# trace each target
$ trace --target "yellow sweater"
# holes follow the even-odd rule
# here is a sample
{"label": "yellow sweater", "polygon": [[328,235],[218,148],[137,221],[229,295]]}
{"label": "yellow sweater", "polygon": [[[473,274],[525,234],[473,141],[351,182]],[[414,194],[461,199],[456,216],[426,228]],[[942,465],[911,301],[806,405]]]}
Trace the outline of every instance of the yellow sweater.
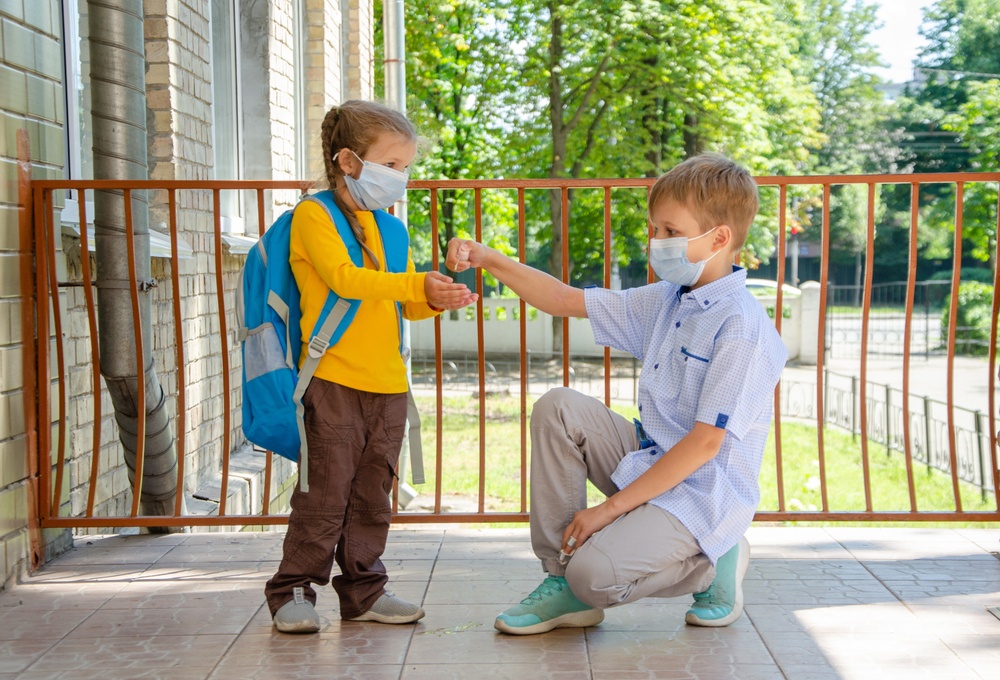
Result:
{"label": "yellow sweater", "polygon": [[366,237],[366,244],[380,259],[378,272],[368,255],[364,254],[364,268],[357,267],[352,261],[336,228],[320,205],[307,201],[299,205],[293,216],[290,243],[290,264],[301,294],[302,321],[301,326],[303,343],[300,354],[300,367],[306,357],[307,343],[330,290],[345,298],[361,300],[356,316],[339,341],[327,350],[315,373],[317,377],[362,391],[389,394],[406,392],[408,388],[405,367],[399,352],[400,341],[395,301],[403,302],[403,317],[412,320],[428,318],[438,313],[427,304],[424,288],[425,273],[417,273],[409,253],[406,273],[386,273],[385,256],[379,231],[371,211],[357,211],[356,215]]}

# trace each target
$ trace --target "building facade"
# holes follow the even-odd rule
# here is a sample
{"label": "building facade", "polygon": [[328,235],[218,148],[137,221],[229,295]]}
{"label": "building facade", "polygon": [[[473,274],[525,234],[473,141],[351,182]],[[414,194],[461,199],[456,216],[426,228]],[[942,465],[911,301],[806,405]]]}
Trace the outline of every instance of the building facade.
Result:
{"label": "building facade", "polygon": [[[325,110],[342,100],[373,97],[373,12],[371,0],[117,0],[140,20],[145,54],[146,157],[150,180],[319,180],[323,174],[318,132]],[[31,179],[94,179],[88,0],[0,0],[0,254],[0,589],[10,586],[31,563],[29,533],[31,493],[22,370],[22,262],[18,215],[18,130],[25,130],[30,146]],[[185,365],[177,367],[172,336],[164,322],[173,313],[170,285],[152,291],[154,365],[175,417],[178,370],[183,371],[187,402],[183,439],[185,458],[184,493],[196,503],[196,491],[213,483],[209,476],[222,455],[222,411],[239,409],[239,343],[229,341],[233,394],[224,395],[220,378],[222,361],[217,309],[204,303],[217,297],[213,199],[209,191],[182,191],[176,197]],[[102,449],[92,453],[92,429],[114,430],[114,412],[106,388],[100,398],[101,421],[95,424],[90,332],[83,289],[69,285],[59,291],[69,390],[65,467],[59,505],[61,514],[79,514],[87,500],[83,489],[95,454],[99,459],[94,513],[119,511],[131,501],[131,489],[118,437],[101,435]],[[220,211],[225,247],[222,278],[227,299],[231,299],[245,252],[259,234],[255,197],[234,191],[222,193]],[[68,192],[54,199],[59,228],[56,246],[60,281],[82,282],[82,257],[93,265],[102,254],[81,251],[80,201],[85,203],[88,222],[94,214],[90,192]],[[163,282],[171,277],[166,195],[148,196],[152,278]],[[69,547],[72,538],[67,531],[47,531],[43,541],[45,559]],[[286,495],[293,470],[279,465],[272,489],[279,502]],[[295,197],[276,194],[266,207],[265,222]],[[244,445],[238,417],[231,419],[231,449]],[[226,322],[234,340],[235,317]]]}

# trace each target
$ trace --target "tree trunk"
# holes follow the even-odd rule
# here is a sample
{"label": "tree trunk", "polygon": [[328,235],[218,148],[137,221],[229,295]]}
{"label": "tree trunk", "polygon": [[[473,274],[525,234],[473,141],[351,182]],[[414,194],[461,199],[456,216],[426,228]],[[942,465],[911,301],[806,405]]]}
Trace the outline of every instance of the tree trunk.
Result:
{"label": "tree trunk", "polygon": [[685,114],[684,121],[684,142],[685,158],[690,158],[698,155],[704,151],[704,141],[698,133],[698,119],[696,114]]}

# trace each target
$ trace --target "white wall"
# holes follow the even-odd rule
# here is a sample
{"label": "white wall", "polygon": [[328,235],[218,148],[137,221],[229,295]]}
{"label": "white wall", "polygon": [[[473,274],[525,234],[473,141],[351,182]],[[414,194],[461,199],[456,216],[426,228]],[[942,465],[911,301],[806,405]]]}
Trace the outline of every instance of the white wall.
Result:
{"label": "white wall", "polygon": [[[520,350],[519,300],[514,299],[483,299],[484,344],[487,354],[517,354]],[[475,316],[475,306],[443,315],[441,339],[443,353],[472,352],[478,348],[478,327]],[[526,339],[526,350],[539,353],[551,352],[553,336],[552,316],[527,306]],[[783,303],[792,316],[782,319],[782,337],[792,361],[799,357],[803,320],[801,298],[787,295]],[[603,356],[604,347],[595,344],[589,319],[570,319],[570,353],[576,356]],[[434,324],[429,321],[411,323],[411,349],[416,357],[434,354]],[[759,298],[766,307],[774,307],[775,299]],[[817,324],[813,319],[813,353],[815,353],[815,328]],[[611,356],[629,356],[614,349]]]}

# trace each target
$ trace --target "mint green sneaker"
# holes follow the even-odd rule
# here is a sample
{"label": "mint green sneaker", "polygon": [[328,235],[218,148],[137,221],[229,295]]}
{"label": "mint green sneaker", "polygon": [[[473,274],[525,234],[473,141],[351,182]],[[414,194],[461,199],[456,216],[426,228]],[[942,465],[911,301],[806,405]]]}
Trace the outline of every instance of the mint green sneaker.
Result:
{"label": "mint green sneaker", "polygon": [[712,627],[728,626],[739,618],[743,610],[744,600],[742,582],[748,567],[750,555],[750,546],[746,538],[742,537],[738,543],[718,560],[716,577],[707,590],[694,594],[695,602],[686,614],[685,621],[692,625]]}
{"label": "mint green sneaker", "polygon": [[559,627],[587,627],[599,624],[604,618],[603,610],[590,607],[579,600],[571,591],[564,577],[549,575],[530,595],[519,603],[500,614],[495,621],[495,628],[502,632],[517,635],[527,635],[543,633]]}

